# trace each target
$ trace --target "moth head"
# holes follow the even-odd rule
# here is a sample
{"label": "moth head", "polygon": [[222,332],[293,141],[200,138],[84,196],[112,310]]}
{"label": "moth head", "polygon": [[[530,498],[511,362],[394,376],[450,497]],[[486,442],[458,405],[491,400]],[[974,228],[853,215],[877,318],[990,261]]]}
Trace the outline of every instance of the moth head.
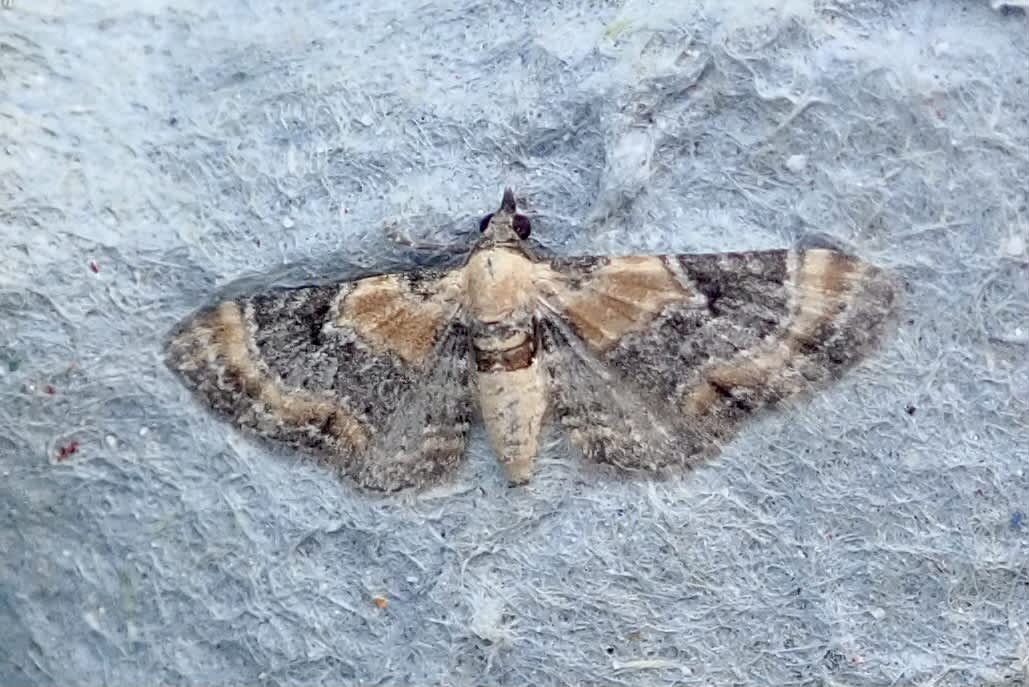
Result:
{"label": "moth head", "polygon": [[497,211],[484,216],[480,221],[479,230],[487,239],[491,239],[496,243],[515,243],[516,239],[522,241],[527,240],[531,232],[531,224],[529,218],[517,212],[516,203],[512,189],[506,188],[504,193],[500,207]]}

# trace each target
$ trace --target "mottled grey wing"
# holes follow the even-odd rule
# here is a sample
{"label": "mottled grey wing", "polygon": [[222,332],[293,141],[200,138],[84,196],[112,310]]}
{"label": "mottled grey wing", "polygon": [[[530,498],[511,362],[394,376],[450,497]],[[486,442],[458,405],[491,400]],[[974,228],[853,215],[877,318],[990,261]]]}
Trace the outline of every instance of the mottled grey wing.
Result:
{"label": "mottled grey wing", "polygon": [[716,452],[735,432],[741,422],[760,409],[828,382],[864,356],[879,338],[894,306],[894,288],[886,273],[855,258],[829,249],[737,253],[550,260],[551,275],[541,294],[540,331],[554,414],[588,458],[630,469],[658,469],[672,465],[689,466]]}
{"label": "mottled grey wing", "polygon": [[386,491],[430,482],[455,469],[463,455],[470,410],[467,334],[460,317],[458,278],[451,272],[422,271],[405,274],[384,275],[341,284],[281,290],[229,300],[187,319],[177,329],[168,344],[168,364],[203,401],[236,424],[270,440],[309,451],[365,487]]}

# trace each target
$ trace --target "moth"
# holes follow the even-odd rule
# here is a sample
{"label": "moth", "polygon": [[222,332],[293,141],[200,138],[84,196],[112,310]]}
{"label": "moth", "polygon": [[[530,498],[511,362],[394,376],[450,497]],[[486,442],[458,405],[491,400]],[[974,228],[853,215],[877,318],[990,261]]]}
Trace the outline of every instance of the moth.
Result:
{"label": "moth", "polygon": [[830,382],[868,353],[879,339],[894,307],[895,289],[888,273],[840,251],[823,247],[714,254],[540,257],[527,241],[532,227],[508,188],[498,210],[482,218],[479,235],[459,267],[448,270],[421,269],[317,286],[271,290],[220,302],[182,321],[168,341],[167,363],[206,404],[238,425],[273,441],[309,451],[363,487],[387,491],[439,481],[460,465],[471,420],[481,418],[500,466],[511,485],[530,480],[545,421],[559,425],[586,459],[625,470],[655,473],[691,468],[717,453],[744,420],[763,408]]}

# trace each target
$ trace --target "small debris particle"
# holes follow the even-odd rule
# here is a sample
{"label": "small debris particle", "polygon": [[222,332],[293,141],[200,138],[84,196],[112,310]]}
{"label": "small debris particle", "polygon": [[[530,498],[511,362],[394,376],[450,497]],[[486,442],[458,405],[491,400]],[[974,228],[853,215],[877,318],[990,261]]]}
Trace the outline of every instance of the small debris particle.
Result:
{"label": "small debris particle", "polygon": [[19,369],[21,362],[19,359],[12,358],[7,361],[7,367],[9,372],[15,372]]}
{"label": "small debris particle", "polygon": [[73,440],[65,445],[60,447],[57,454],[57,460],[62,462],[78,451],[79,445],[79,441]]}
{"label": "small debris particle", "polygon": [[99,273],[99,267],[98,263],[94,260],[90,260],[89,263],[89,268],[94,274]]}
{"label": "small debris particle", "polygon": [[388,604],[388,600],[384,597],[380,596],[375,596],[371,598],[373,603],[378,609],[382,610],[386,608]]}
{"label": "small debris particle", "polygon": [[905,408],[905,412],[910,416],[912,416],[916,413],[917,409],[913,404],[908,404]]}
{"label": "small debris particle", "polygon": [[1011,515],[1009,521],[1009,526],[1012,531],[1020,531],[1025,527],[1026,521],[1026,514],[1021,511],[1014,511]]}
{"label": "small debris particle", "polygon": [[1004,251],[1008,256],[1017,257],[1026,252],[1026,241],[1019,234],[1012,234],[1002,245]]}
{"label": "small debris particle", "polygon": [[46,394],[51,395],[55,395],[56,393],[56,389],[53,385],[47,384],[44,389]]}
{"label": "small debris particle", "polygon": [[845,655],[836,649],[828,649],[823,656],[823,664],[827,667],[829,671],[834,672],[838,670],[842,664],[846,662],[847,659]]}
{"label": "small debris particle", "polygon": [[790,172],[797,173],[804,171],[807,166],[807,157],[804,155],[792,155],[786,160],[785,165]]}

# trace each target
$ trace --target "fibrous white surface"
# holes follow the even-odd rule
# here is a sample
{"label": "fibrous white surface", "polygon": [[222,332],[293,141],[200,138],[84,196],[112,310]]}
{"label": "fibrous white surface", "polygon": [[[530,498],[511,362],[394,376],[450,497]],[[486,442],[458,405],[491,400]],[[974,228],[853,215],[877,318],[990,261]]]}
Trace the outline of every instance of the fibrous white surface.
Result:
{"label": "fibrous white surface", "polygon": [[[283,5],[264,0],[99,2],[15,1],[0,16],[0,680],[1,685],[517,685],[1015,685],[1023,678],[1027,613],[1027,449],[1029,305],[1026,18],[1022,2],[954,2],[458,2],[377,0]],[[415,238],[445,242],[468,234],[507,184],[528,200],[537,239],[562,254],[773,249],[821,232],[900,276],[907,286],[895,333],[869,362],[823,394],[753,423],[718,459],[684,482],[622,482],[590,478],[556,438],[545,447],[538,476],[527,488],[508,490],[480,431],[458,481],[428,493],[372,497],[233,432],[204,411],[160,363],[166,330],[228,283],[247,289],[278,279],[371,270],[417,260],[384,239],[381,223],[396,220]]]}

